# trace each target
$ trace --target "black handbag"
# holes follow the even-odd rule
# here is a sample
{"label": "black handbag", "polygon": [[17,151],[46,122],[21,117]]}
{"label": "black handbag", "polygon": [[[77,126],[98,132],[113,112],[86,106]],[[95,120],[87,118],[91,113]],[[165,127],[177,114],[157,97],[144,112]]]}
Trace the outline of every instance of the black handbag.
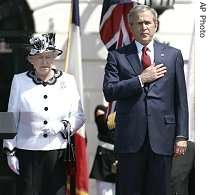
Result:
{"label": "black handbag", "polygon": [[64,160],[66,167],[67,174],[71,175],[74,174],[75,174],[76,170],[76,159],[75,155],[74,142],[74,136],[70,136],[69,132],[67,135],[67,145],[66,147],[64,156]]}

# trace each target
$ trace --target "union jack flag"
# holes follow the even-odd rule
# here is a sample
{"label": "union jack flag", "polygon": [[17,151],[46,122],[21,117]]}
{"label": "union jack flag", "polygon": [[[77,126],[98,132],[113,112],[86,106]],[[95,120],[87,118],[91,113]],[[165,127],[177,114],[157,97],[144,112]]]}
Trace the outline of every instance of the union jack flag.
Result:
{"label": "union jack flag", "polygon": [[100,24],[100,33],[101,39],[104,44],[109,51],[114,49],[119,48],[130,43],[133,39],[133,35],[130,31],[129,26],[127,20],[127,16],[130,10],[135,4],[140,3],[142,3],[138,0],[104,0],[102,10]]}

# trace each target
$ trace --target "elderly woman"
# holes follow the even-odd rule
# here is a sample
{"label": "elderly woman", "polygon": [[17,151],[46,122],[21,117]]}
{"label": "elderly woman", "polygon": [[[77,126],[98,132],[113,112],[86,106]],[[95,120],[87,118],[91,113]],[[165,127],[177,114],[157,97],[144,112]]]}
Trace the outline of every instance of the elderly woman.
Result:
{"label": "elderly woman", "polygon": [[30,38],[29,43],[26,47],[28,50],[27,60],[33,65],[33,69],[19,74],[14,75],[11,87],[8,108],[8,112],[13,112],[16,121],[17,133],[13,139],[5,139],[3,143],[4,150],[7,155],[7,159],[10,169],[17,174],[17,185],[16,187],[18,195],[27,195],[31,194],[36,195],[65,195],[66,179],[64,159],[64,155],[67,142],[67,133],[73,135],[76,131],[82,127],[86,120],[81,103],[74,76],[53,68],[53,64],[54,60],[58,55],[63,54],[61,50],[55,48],[55,33],[49,33],[47,34],[35,34]]}

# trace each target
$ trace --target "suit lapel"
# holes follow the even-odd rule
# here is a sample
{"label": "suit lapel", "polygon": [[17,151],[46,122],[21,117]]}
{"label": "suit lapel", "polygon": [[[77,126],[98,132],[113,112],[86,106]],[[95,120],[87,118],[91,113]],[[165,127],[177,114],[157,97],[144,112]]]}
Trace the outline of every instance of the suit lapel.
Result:
{"label": "suit lapel", "polygon": [[[164,63],[164,56],[165,58],[164,48],[163,44],[160,43],[156,41],[154,41],[154,63],[157,65],[161,63]],[[149,86],[149,90],[151,90],[151,88],[155,85],[156,81],[152,82]]]}
{"label": "suit lapel", "polygon": [[142,69],[140,65],[140,60],[138,54],[137,48],[136,47],[135,42],[132,42],[128,48],[127,47],[128,51],[126,57],[130,63],[131,66],[137,75],[139,75],[140,72],[142,72]]}
{"label": "suit lapel", "polygon": [[154,54],[155,54],[154,58],[154,62],[156,65],[164,62],[165,53],[164,52],[164,45],[155,41],[154,42]]}

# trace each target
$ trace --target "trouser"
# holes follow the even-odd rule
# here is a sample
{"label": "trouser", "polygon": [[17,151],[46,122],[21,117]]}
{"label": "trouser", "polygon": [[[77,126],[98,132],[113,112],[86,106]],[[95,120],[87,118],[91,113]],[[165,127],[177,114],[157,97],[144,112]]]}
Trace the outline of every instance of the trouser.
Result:
{"label": "trouser", "polygon": [[153,152],[150,146],[148,136],[146,136],[145,142],[141,150],[135,153],[119,153],[118,166],[119,170],[118,180],[117,184],[121,195],[170,195],[170,180],[172,165],[172,155],[160,155]]}

